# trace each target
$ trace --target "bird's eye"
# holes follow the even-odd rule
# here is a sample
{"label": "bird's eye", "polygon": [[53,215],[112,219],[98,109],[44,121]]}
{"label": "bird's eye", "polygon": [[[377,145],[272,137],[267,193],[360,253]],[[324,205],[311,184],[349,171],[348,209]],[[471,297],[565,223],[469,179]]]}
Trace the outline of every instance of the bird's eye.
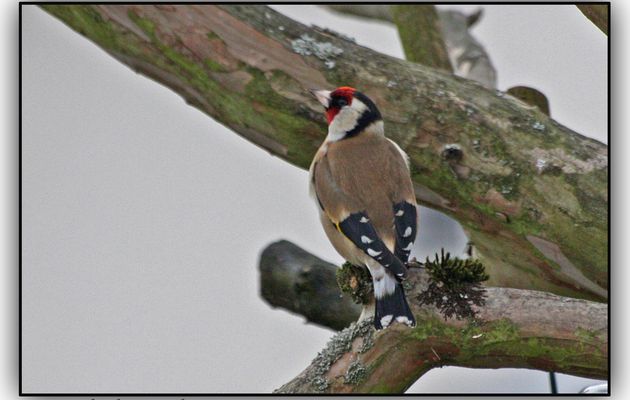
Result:
{"label": "bird's eye", "polygon": [[343,98],[339,98],[336,103],[339,108],[341,108],[347,105],[348,104],[347,100]]}

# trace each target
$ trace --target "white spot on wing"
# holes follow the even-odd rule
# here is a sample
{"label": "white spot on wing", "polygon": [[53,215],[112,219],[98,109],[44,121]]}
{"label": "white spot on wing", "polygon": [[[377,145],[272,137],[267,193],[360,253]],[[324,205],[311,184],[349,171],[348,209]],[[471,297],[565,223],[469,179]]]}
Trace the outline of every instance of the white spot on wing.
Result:
{"label": "white spot on wing", "polygon": [[405,316],[397,316],[396,319],[396,321],[400,323],[404,323],[408,325],[412,324],[411,323],[411,321]]}
{"label": "white spot on wing", "polygon": [[370,248],[368,248],[367,251],[368,255],[372,256],[370,257],[375,257],[381,254],[383,252],[381,251],[376,251]]}
{"label": "white spot on wing", "polygon": [[398,217],[402,216],[404,215],[404,211],[401,209],[402,210],[398,210],[395,215]]}
{"label": "white spot on wing", "polygon": [[361,242],[364,243],[368,244],[373,242],[373,240],[368,237],[364,235],[362,236],[361,237]]}
{"label": "white spot on wing", "polygon": [[359,222],[364,223],[370,222],[369,221],[369,219],[364,216],[362,216]]}
{"label": "white spot on wing", "polygon": [[409,237],[412,233],[412,229],[411,227],[407,227],[403,234],[403,237]]}
{"label": "white spot on wing", "polygon": [[406,247],[401,250],[407,251],[410,251],[413,245],[413,242],[410,242]]}

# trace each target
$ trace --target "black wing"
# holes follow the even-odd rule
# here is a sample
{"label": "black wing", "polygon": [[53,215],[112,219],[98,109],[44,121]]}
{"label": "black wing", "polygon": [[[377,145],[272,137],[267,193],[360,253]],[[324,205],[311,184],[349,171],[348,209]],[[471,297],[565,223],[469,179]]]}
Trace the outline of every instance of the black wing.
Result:
{"label": "black wing", "polygon": [[406,276],[407,269],[400,259],[391,252],[380,238],[365,212],[353,213],[341,222],[336,225],[338,230],[343,234],[365,253],[389,270],[396,278],[399,281],[403,280]]}
{"label": "black wing", "polygon": [[395,256],[404,263],[408,261],[411,250],[417,234],[417,210],[416,206],[404,201],[394,205],[394,224],[396,233]]}

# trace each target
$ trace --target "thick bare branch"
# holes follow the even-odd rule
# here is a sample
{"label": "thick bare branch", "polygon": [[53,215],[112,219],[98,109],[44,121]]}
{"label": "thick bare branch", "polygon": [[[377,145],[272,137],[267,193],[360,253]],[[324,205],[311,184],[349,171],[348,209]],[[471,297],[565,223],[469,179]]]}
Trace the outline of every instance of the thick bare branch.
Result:
{"label": "thick bare branch", "polygon": [[361,311],[361,306],[354,303],[350,297],[342,294],[337,284],[335,273],[338,267],[323,260],[307,252],[294,244],[287,241],[279,241],[268,246],[261,254],[259,263],[261,292],[261,297],[273,307],[280,307],[297,314],[304,316],[309,322],[335,330],[341,330],[357,320]]}
{"label": "thick bare branch", "polygon": [[[387,134],[408,152],[419,202],[440,209],[459,220],[477,248],[490,275],[492,285],[539,289],[565,295],[601,299],[607,295],[605,289],[587,290],[565,271],[577,271],[596,286],[607,287],[607,210],[607,147],[561,126],[537,110],[516,99],[417,64],[379,54],[326,31],[301,25],[264,6],[244,5],[44,5],[43,8],[89,38],[124,63],[173,89],[190,103],[253,142],[297,166],[306,168],[325,134],[325,122],[318,104],[305,91],[311,87],[355,86],[375,100],[385,117]],[[462,157],[455,159],[442,157],[446,147],[460,149]],[[556,246],[553,254],[545,251]]]}
{"label": "thick bare branch", "polygon": [[440,20],[435,5],[428,5],[409,4],[405,5],[395,5],[391,6],[393,16],[405,54],[407,60],[452,73],[453,71],[442,35],[442,31],[440,27]]}
{"label": "thick bare branch", "polygon": [[[603,379],[607,378],[608,353],[607,308],[605,304],[562,297],[537,291],[490,287],[486,289],[486,304],[475,309],[478,313],[475,320],[462,321],[454,319],[445,320],[435,308],[420,305],[418,295],[427,288],[428,277],[424,270],[412,268],[406,289],[408,298],[418,322],[414,330],[398,324],[378,333],[374,331],[369,320],[354,323],[332,338],[327,346],[301,374],[278,390],[284,393],[401,393],[430,369],[447,365],[490,368],[518,367],[552,371]],[[299,308],[291,308],[292,291],[285,289],[285,281],[301,280],[300,268],[293,260],[306,258],[303,249],[285,242],[270,245],[265,251],[274,253],[266,261],[261,276],[263,290],[275,291],[279,289],[288,294],[288,308],[300,313]],[[333,315],[338,312],[335,303],[323,298],[321,304],[321,315]],[[302,283],[323,287],[325,292],[332,291],[336,281],[330,276],[328,281],[314,280]],[[306,267],[317,264],[323,270],[334,266],[309,254]],[[269,274],[273,268],[289,272],[293,277]],[[310,319],[317,324],[323,321]]]}

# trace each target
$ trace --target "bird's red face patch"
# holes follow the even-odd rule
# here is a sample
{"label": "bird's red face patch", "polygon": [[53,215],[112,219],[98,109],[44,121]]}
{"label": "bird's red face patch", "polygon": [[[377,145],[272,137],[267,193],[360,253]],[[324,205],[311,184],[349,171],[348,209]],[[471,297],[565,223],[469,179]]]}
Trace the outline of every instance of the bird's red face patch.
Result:
{"label": "bird's red face patch", "polygon": [[339,113],[340,109],[338,108],[331,108],[333,107],[326,109],[326,115],[328,124],[330,124],[338,113]]}
{"label": "bird's red face patch", "polygon": [[329,125],[344,105],[351,105],[355,89],[351,87],[344,86],[336,89],[330,94],[331,99],[330,104],[326,111],[326,115]]}

